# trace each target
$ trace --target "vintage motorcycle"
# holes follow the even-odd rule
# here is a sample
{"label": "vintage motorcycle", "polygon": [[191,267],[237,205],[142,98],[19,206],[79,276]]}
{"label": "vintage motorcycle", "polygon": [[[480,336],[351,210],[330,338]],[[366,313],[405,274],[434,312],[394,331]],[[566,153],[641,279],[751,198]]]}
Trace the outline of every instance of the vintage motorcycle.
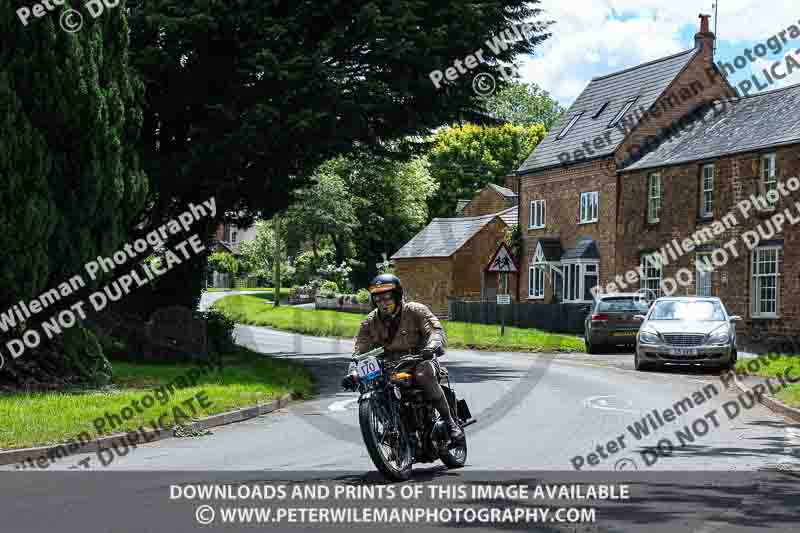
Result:
{"label": "vintage motorcycle", "polygon": [[[353,357],[352,375],[360,393],[359,402],[359,422],[363,438],[371,459],[380,472],[389,480],[400,481],[410,478],[413,463],[428,463],[440,460],[449,468],[458,468],[464,466],[467,456],[466,434],[462,442],[455,443],[451,442],[446,424],[431,404],[425,400],[422,390],[414,386],[413,366],[424,359],[419,355],[411,354],[391,363],[378,358],[383,354],[383,347]],[[454,419],[462,429],[476,422],[471,416],[467,403],[462,399],[457,401],[448,374],[443,372],[439,379],[446,396]]]}

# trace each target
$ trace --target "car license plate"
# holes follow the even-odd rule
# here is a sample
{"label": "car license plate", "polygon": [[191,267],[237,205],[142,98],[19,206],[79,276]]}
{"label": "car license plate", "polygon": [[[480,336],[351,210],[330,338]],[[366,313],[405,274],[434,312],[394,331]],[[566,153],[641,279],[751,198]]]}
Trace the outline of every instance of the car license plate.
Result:
{"label": "car license plate", "polygon": [[669,348],[669,355],[684,356],[696,356],[700,352],[695,348]]}
{"label": "car license plate", "polygon": [[359,377],[364,381],[370,381],[380,376],[382,372],[377,358],[373,357],[369,357],[359,362],[357,369]]}
{"label": "car license plate", "polygon": [[611,332],[610,335],[613,336],[621,336],[628,337],[633,336],[637,333],[634,331],[618,331],[616,332]]}

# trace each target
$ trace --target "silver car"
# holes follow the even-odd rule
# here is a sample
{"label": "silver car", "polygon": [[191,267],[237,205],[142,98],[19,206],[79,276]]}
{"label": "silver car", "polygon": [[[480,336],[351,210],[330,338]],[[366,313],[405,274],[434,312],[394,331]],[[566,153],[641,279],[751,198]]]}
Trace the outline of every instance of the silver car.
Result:
{"label": "silver car", "polygon": [[637,337],[635,357],[635,369],[645,370],[669,363],[698,364],[729,369],[735,365],[737,358],[736,332],[734,323],[742,319],[738,316],[729,316],[721,300],[713,297],[664,297],[656,300],[646,315],[637,315],[636,319],[642,322]]}

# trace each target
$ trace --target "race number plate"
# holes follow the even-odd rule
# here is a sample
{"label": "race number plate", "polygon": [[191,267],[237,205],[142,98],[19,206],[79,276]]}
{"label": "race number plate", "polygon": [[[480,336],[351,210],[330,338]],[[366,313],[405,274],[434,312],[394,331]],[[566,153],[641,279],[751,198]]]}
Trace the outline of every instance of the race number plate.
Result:
{"label": "race number plate", "polygon": [[362,381],[370,381],[380,376],[381,374],[381,369],[378,360],[374,357],[368,357],[358,363],[357,372]]}

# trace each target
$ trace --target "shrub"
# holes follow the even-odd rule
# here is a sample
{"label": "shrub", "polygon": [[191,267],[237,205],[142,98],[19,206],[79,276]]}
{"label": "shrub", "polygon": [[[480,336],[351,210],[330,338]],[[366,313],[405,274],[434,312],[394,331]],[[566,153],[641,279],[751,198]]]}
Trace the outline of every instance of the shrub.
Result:
{"label": "shrub", "polygon": [[332,298],[337,296],[338,290],[338,286],[336,282],[330,281],[325,281],[321,286],[319,292],[319,296],[326,298]]}
{"label": "shrub", "polygon": [[368,290],[362,288],[357,292],[356,297],[356,301],[360,304],[364,304],[369,303],[370,299],[370,294]]}
{"label": "shrub", "polygon": [[207,320],[208,345],[210,354],[219,356],[223,354],[232,352],[235,348],[234,333],[234,329],[235,325],[234,321],[226,317],[223,313],[216,309],[212,309],[208,311],[198,313],[199,317]]}

